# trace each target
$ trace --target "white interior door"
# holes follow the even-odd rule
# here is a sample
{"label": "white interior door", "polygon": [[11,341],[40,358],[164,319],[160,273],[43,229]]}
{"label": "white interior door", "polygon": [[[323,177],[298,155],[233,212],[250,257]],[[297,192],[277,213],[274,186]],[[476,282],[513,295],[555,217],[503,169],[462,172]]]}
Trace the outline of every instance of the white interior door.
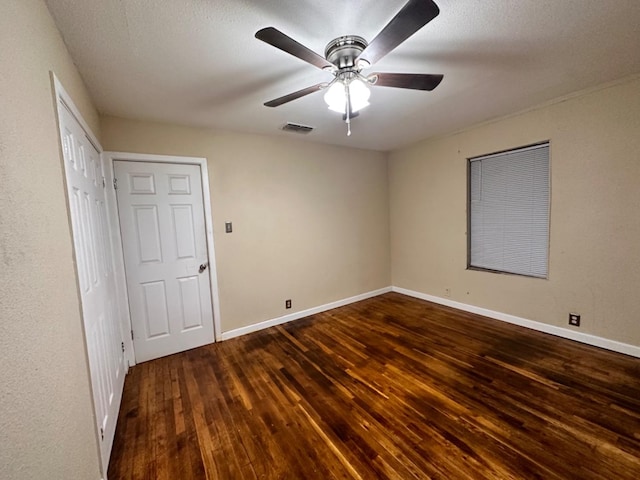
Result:
{"label": "white interior door", "polygon": [[77,271],[79,279],[84,327],[99,440],[103,471],[105,477],[114,436],[126,371],[124,356],[124,347],[118,324],[113,255],[110,241],[108,217],[106,207],[103,167],[99,153],[76,118],[59,98],[58,105],[61,137],[74,242]]}
{"label": "white interior door", "polygon": [[214,342],[213,320],[204,211],[201,170],[199,165],[126,161],[116,160],[113,165],[117,183],[117,196],[136,362],[143,362]]}

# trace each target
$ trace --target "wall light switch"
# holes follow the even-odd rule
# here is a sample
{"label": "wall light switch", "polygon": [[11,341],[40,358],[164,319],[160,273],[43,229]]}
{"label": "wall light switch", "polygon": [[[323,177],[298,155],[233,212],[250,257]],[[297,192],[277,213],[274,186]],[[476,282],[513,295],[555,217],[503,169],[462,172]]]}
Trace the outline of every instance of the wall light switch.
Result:
{"label": "wall light switch", "polygon": [[232,222],[226,222],[225,225],[225,232],[228,233],[232,233]]}

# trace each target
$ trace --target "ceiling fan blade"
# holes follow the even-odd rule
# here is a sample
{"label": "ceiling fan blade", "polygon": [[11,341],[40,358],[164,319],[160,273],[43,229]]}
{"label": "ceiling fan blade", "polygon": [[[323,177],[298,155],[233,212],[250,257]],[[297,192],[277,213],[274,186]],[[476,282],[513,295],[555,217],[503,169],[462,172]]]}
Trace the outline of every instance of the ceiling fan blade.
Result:
{"label": "ceiling fan blade", "polygon": [[255,37],[279,49],[296,57],[321,69],[328,68],[336,68],[324,58],[286,35],[273,27],[267,27],[256,32]]}
{"label": "ceiling fan blade", "polygon": [[443,78],[443,75],[421,74],[386,73],[385,73],[375,73],[368,76],[374,86],[379,86],[431,91],[439,85]]}
{"label": "ceiling fan blade", "polygon": [[405,5],[398,13],[369,44],[362,52],[358,58],[366,60],[370,65],[375,63],[390,52],[425,25],[438,15],[440,11],[437,5],[431,0],[409,0]]}
{"label": "ceiling fan blade", "polygon": [[324,82],[300,90],[264,103],[265,106],[270,107],[276,107],[289,102],[310,94],[325,88],[328,84]]}

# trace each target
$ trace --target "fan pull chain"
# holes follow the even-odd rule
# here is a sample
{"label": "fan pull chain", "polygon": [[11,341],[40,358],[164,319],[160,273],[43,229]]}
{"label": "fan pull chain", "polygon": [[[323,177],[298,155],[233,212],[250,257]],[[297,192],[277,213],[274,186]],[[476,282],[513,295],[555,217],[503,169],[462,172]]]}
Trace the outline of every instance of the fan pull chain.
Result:
{"label": "fan pull chain", "polygon": [[347,137],[351,136],[351,102],[350,91],[347,83],[345,83],[345,90],[346,108],[345,107],[346,114],[346,119],[345,121],[347,125]]}

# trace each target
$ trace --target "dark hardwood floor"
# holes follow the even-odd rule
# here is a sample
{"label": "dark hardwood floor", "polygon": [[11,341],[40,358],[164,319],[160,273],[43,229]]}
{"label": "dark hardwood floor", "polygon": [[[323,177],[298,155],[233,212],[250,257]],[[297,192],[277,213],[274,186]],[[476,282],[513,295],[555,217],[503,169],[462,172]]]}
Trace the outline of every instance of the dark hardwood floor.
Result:
{"label": "dark hardwood floor", "polygon": [[108,479],[411,479],[640,479],[640,360],[400,295],[391,293],[253,334],[135,366],[127,377]]}

